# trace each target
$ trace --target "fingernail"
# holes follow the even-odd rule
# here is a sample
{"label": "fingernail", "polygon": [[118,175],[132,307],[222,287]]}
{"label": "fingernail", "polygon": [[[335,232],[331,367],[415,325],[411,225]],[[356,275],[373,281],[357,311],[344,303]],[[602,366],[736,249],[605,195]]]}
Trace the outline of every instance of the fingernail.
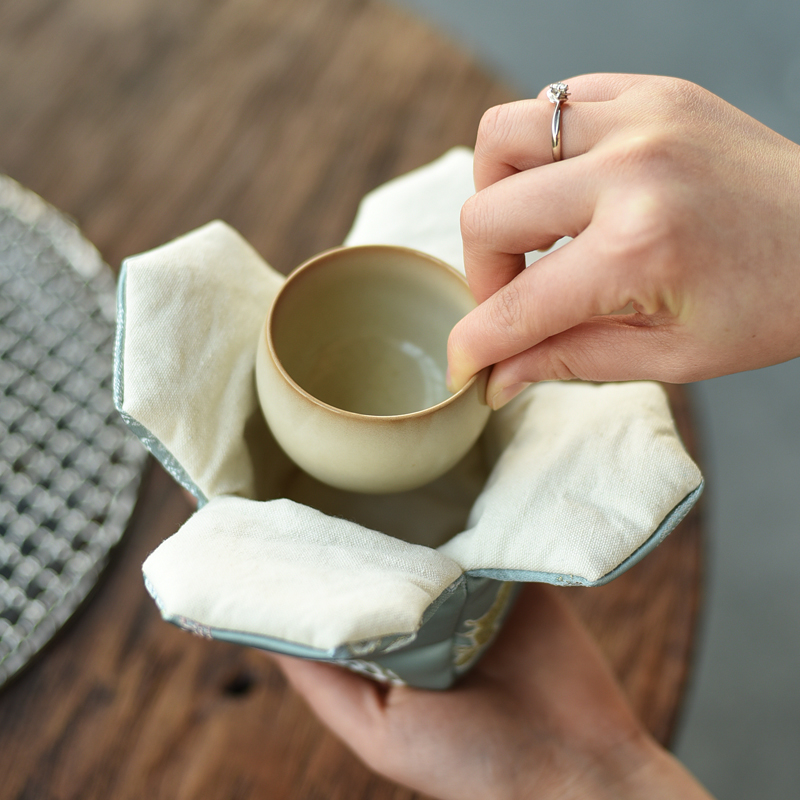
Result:
{"label": "fingernail", "polygon": [[521,382],[502,389],[492,394],[489,404],[494,410],[498,410],[504,406],[531,384],[526,382]]}

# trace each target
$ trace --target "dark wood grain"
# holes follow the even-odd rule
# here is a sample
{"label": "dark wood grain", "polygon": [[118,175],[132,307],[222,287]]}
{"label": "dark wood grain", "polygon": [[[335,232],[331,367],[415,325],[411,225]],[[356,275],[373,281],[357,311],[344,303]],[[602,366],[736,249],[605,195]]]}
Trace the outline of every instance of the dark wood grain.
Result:
{"label": "dark wood grain", "polygon": [[[638,714],[658,741],[668,745],[672,740],[691,668],[695,632],[702,599],[703,565],[703,505],[701,500],[673,533],[654,552],[611,583],[592,589],[565,589],[581,616],[595,635],[612,664]],[[700,461],[688,393],[684,387],[666,386],[676,423],[685,445],[696,461]]]}
{"label": "dark wood grain", "polygon": [[[471,145],[483,110],[512,96],[497,80],[421,23],[373,0],[182,0],[0,0],[0,169],[73,216],[115,269],[123,257],[157,245],[217,217],[234,225],[273,265],[285,272],[308,256],[343,240],[361,196],[377,184],[430,160],[455,144]],[[193,638],[163,623],[141,584],[143,557],[182,524],[191,510],[177,487],[157,466],[148,474],[133,524],[95,594],[38,661],[0,695],[0,780],[4,799],[228,798],[398,799],[416,796],[371,775],[315,722],[267,659],[254,651]],[[598,590],[566,590],[602,645],[638,712],[660,741],[669,742],[687,679],[701,586],[701,514],[696,510],[656,552],[618,580]],[[691,451],[695,447],[685,391],[670,389],[678,424]]]}

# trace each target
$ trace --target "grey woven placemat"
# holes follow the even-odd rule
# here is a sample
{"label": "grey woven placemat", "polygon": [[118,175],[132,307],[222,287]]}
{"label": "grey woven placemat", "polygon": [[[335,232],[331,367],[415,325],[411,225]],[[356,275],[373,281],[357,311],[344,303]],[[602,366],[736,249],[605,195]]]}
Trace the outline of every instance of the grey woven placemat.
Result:
{"label": "grey woven placemat", "polygon": [[112,396],[115,289],[113,276],[92,245],[82,237],[76,227],[37,196],[5,176],[0,176],[0,685],[7,681],[49,640],[91,590],[107,560],[110,548],[119,541],[133,508],[146,454],[116,413]]}

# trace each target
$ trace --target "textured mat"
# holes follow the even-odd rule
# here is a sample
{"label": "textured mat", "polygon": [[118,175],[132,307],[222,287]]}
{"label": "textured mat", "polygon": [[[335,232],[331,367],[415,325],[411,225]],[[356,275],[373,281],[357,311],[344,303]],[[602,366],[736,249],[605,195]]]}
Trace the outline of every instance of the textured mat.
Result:
{"label": "textured mat", "polygon": [[40,199],[5,176],[0,178],[0,686],[13,675],[50,639],[91,590],[125,528],[135,501],[146,452],[128,432],[113,406],[112,389],[115,289],[113,274],[73,224]]}

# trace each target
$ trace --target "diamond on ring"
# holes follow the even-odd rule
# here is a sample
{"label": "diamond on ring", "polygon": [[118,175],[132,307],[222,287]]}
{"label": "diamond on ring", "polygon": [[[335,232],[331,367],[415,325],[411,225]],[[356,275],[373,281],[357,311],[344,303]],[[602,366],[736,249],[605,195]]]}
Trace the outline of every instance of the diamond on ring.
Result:
{"label": "diamond on ring", "polygon": [[550,84],[547,91],[547,98],[552,103],[557,103],[564,102],[569,98],[568,84],[562,82]]}

